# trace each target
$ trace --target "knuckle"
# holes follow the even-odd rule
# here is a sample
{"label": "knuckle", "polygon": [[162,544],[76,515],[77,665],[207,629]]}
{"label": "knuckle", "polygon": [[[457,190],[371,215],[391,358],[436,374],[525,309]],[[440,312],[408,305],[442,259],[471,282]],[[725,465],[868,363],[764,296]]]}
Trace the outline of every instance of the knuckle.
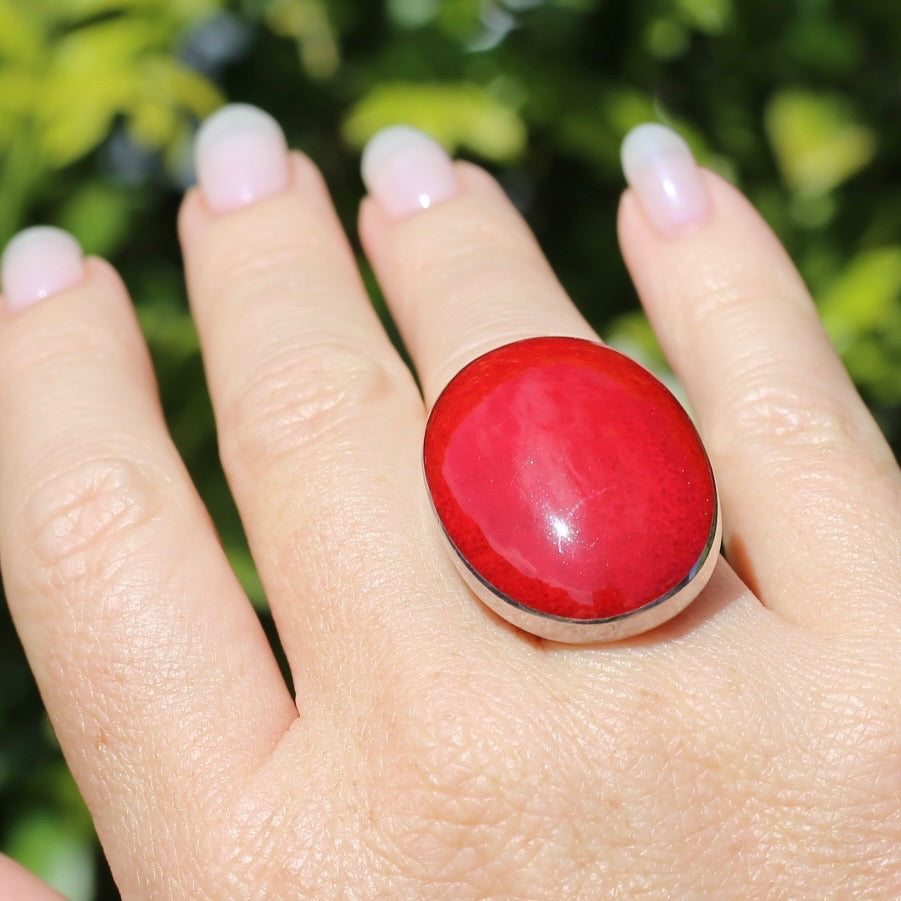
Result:
{"label": "knuckle", "polygon": [[809,384],[799,384],[797,378],[777,378],[768,373],[752,379],[727,400],[727,412],[715,418],[711,440],[713,446],[729,449],[738,443],[755,445],[766,444],[768,448],[783,448],[791,455],[800,450],[833,450],[848,451],[857,446],[859,441],[852,415],[831,397],[819,395]]}
{"label": "knuckle", "polygon": [[43,581],[50,589],[111,582],[143,542],[142,534],[158,515],[161,505],[161,498],[151,474],[131,460],[110,457],[83,461],[41,485],[26,503],[23,518],[25,537],[30,546]]}
{"label": "knuckle", "polygon": [[325,342],[302,349],[291,347],[268,359],[239,385],[224,405],[220,431],[221,452],[227,469],[235,465],[253,472],[259,472],[281,459],[294,457],[348,427],[362,408],[379,403],[391,394],[398,380],[389,368],[364,351],[338,342]]}
{"label": "knuckle", "polygon": [[704,334],[714,322],[721,328],[731,328],[746,320],[753,307],[753,299],[746,291],[737,289],[737,285],[742,284],[742,274],[726,269],[721,261],[714,262],[694,256],[689,260],[684,261],[684,265],[693,264],[695,290],[688,302],[682,303],[679,310],[683,333],[687,335]]}

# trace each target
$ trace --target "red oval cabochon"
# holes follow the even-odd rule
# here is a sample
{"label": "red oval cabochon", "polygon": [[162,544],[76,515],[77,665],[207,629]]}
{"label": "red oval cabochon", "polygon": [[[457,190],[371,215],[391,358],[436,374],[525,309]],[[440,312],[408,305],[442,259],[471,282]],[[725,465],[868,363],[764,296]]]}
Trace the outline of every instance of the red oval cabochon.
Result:
{"label": "red oval cabochon", "polygon": [[649,372],[617,351],[581,339],[550,337],[517,342],[488,353],[465,367],[438,398],[427,425],[424,447],[425,478],[446,535],[470,569],[494,591],[524,607],[560,617],[588,620],[619,616],[656,601],[692,577],[705,556],[716,521],[715,485],[707,456],[691,420],[674,396]]}

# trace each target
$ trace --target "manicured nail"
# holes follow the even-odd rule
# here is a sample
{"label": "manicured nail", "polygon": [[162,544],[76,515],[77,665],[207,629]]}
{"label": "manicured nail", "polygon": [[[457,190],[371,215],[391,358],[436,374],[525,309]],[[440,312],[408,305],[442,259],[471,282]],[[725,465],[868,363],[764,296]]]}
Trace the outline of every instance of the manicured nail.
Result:
{"label": "manicured nail", "polygon": [[0,262],[0,277],[7,306],[14,311],[22,310],[36,302],[75,286],[80,282],[84,274],[83,252],[77,240],[67,232],[50,226],[40,226],[27,229],[14,236],[7,246]]}
{"label": "manicured nail", "polygon": [[417,211],[426,209],[456,194],[460,188],[451,159],[439,143],[424,133],[408,126],[392,126],[378,133],[370,140],[363,153],[361,167],[363,180],[369,192],[392,218],[401,219]]}
{"label": "manicured nail", "polygon": [[679,234],[703,222],[709,211],[709,201],[700,177],[699,169],[687,144],[677,133],[660,124],[648,123],[638,126],[628,133],[622,144],[621,159],[624,174],[652,225],[665,236]]}
{"label": "manicured nail", "polygon": [[281,128],[271,116],[258,108],[243,104],[233,104],[221,108],[204,122],[198,132],[194,145],[195,163],[198,180],[210,208],[217,212],[230,212],[284,191],[289,181],[289,161],[286,140]]}

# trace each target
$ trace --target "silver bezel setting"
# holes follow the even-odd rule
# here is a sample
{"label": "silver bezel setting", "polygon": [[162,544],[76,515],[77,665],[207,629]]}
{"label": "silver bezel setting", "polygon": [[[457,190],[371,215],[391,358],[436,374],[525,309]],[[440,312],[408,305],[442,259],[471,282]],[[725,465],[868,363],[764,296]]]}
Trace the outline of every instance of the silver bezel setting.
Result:
{"label": "silver bezel setting", "polygon": [[583,644],[619,641],[648,631],[671,619],[687,607],[700,593],[712,576],[719,554],[722,537],[722,518],[717,494],[714,517],[707,543],[695,565],[682,581],[664,595],[634,610],[612,617],[586,620],[556,616],[528,607],[498,591],[475,571],[447,534],[427,485],[427,492],[445,544],[454,563],[466,584],[482,603],[503,619],[526,632],[541,638],[568,644]]}

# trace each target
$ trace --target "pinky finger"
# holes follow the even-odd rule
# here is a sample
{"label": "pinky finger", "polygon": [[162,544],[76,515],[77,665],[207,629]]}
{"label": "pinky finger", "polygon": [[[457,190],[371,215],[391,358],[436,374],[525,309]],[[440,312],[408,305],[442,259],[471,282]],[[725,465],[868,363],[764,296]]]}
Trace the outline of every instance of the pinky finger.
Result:
{"label": "pinky finger", "polygon": [[885,636],[886,625],[898,623],[901,570],[901,478],[891,451],[850,380],[819,321],[816,308],[792,262],[762,218],[736,189],[711,173],[698,169],[686,144],[662,126],[646,124],[625,140],[623,159],[631,186],[620,207],[619,230],[624,256],[648,315],[691,401],[717,475],[723,509],[725,546],[731,563],[768,608],[793,622],[830,635],[861,634]]}

